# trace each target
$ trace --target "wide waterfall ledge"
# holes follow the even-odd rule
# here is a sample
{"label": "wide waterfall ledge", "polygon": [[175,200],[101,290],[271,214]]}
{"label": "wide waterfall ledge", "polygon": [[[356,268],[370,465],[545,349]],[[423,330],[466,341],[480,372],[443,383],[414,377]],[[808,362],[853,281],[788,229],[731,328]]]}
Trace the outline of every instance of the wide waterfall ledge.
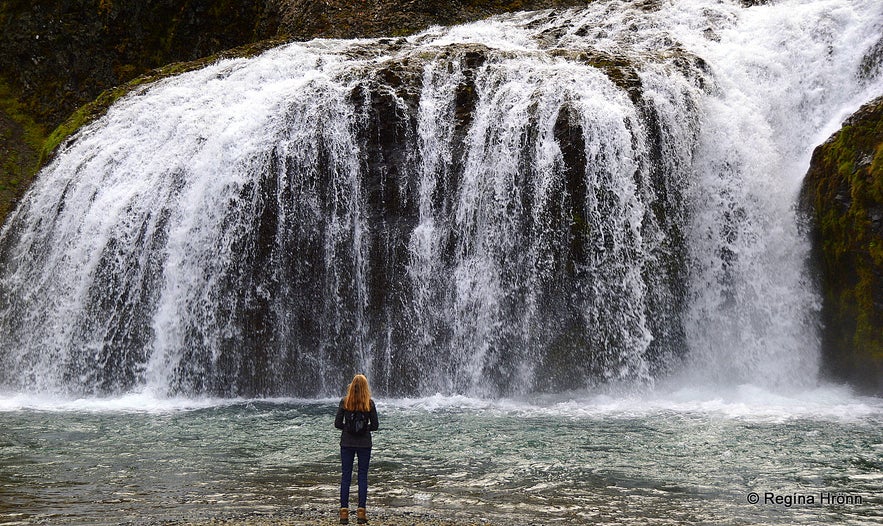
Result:
{"label": "wide waterfall ledge", "polygon": [[745,9],[736,1],[693,0],[655,3],[600,1],[579,9],[516,14],[397,39],[307,42],[284,45],[251,59],[228,60],[140,88],[114,104],[104,117],[80,130],[41,173],[0,234],[0,391],[72,399],[157,393],[161,397],[334,397],[355,371],[367,373],[378,394],[422,398],[438,393],[484,399],[544,396],[597,389],[640,393],[674,381],[683,386],[745,386],[787,391],[814,390],[819,377],[818,292],[806,265],[809,246],[793,204],[811,152],[850,110],[883,91],[880,69],[861,68],[879,42],[883,16],[875,0],[784,1]]}

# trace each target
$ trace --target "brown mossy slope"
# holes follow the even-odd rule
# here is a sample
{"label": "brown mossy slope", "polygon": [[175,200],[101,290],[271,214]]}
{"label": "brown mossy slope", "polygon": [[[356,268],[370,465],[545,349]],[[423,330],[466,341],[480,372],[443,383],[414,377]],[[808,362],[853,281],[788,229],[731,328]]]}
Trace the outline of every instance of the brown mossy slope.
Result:
{"label": "brown mossy slope", "polygon": [[864,106],[846,121],[840,130],[815,150],[801,196],[802,206],[811,219],[815,257],[823,293],[822,318],[823,324],[822,341],[826,372],[833,378],[850,381],[872,392],[883,393],[883,96]]}

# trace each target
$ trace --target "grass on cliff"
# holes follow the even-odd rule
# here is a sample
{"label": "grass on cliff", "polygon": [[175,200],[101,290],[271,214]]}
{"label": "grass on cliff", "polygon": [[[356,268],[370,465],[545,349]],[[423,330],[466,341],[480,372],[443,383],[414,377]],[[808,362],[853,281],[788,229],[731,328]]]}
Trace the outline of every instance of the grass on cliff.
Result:
{"label": "grass on cliff", "polygon": [[0,223],[29,185],[39,166],[39,154],[45,139],[45,130],[33,120],[7,83],[0,78],[0,158],[2,162],[0,169]]}

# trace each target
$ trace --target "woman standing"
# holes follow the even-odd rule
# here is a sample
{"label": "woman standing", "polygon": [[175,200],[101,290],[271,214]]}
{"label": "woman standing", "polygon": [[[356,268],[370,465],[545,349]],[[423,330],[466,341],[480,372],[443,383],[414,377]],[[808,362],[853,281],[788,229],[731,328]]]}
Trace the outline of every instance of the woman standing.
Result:
{"label": "woman standing", "polygon": [[366,509],[368,474],[372,445],[371,432],[377,430],[379,426],[377,413],[368,382],[364,375],[357,373],[349,385],[346,396],[340,401],[335,420],[335,427],[342,430],[340,442],[342,473],[340,491],[340,524],[348,524],[349,512],[349,494],[352,477],[352,470],[355,457],[358,456],[358,499],[357,524],[367,524]]}

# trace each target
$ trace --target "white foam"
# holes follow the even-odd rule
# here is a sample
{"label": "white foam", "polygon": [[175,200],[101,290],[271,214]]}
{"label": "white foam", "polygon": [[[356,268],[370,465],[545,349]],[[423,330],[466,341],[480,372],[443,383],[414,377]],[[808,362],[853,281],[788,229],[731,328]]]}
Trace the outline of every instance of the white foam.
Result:
{"label": "white foam", "polygon": [[117,397],[95,398],[78,398],[74,399],[48,395],[15,393],[17,394],[0,394],[0,412],[29,411],[73,412],[135,412],[158,413],[192,410],[236,404],[243,401],[238,399],[162,397],[146,393],[130,393]]}
{"label": "white foam", "polygon": [[645,417],[663,413],[691,414],[719,418],[780,422],[797,419],[855,421],[871,418],[883,419],[883,398],[856,395],[849,386],[828,384],[802,390],[776,391],[750,383],[728,387],[662,387],[652,390],[627,394],[596,391],[588,392],[529,396],[520,398],[486,399],[436,394],[430,397],[378,400],[379,405],[396,410],[441,412],[446,411],[473,411],[505,414],[514,413],[538,416],[556,416],[576,418],[616,418]]}
{"label": "white foam", "polygon": [[[651,417],[664,414],[769,422],[784,422],[802,419],[847,422],[854,421],[883,420],[883,398],[857,395],[849,386],[828,384],[809,389],[781,392],[750,384],[745,384],[724,388],[700,387],[673,387],[628,394],[593,391],[536,395],[514,398],[489,399],[437,393],[431,396],[407,398],[377,398],[376,402],[381,411],[388,413],[428,413],[462,412],[503,416],[516,414],[524,416],[607,419]],[[312,399],[283,397],[258,399],[165,397],[145,392],[128,394],[117,397],[71,399],[58,396],[23,394],[0,394],[0,413],[42,411],[55,412],[116,413],[163,413],[236,406],[252,407],[256,404],[270,404],[282,407],[307,405],[328,406],[337,404],[338,398],[320,398]]]}

